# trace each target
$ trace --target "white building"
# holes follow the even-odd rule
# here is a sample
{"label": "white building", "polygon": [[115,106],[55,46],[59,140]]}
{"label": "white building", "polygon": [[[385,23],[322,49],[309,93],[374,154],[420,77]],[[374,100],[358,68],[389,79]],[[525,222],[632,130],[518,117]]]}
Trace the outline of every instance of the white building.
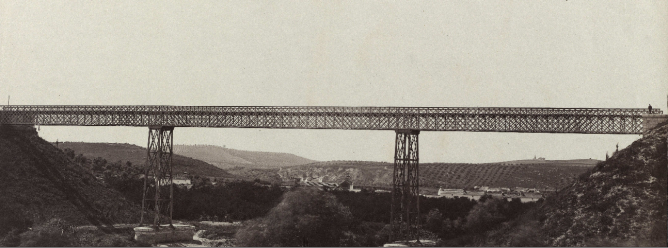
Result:
{"label": "white building", "polygon": [[445,189],[439,188],[438,195],[440,197],[450,198],[459,197],[465,197],[465,191],[462,189]]}
{"label": "white building", "polygon": [[464,190],[462,189],[445,189],[439,188],[438,193],[439,196],[451,194],[464,194]]}
{"label": "white building", "polygon": [[[172,180],[173,185],[178,186],[184,186],[189,189],[190,188],[192,187],[192,183],[190,179],[189,178],[179,177],[174,177]],[[166,179],[162,179],[160,183],[161,186],[167,185],[169,184],[169,180],[165,178]]]}
{"label": "white building", "polygon": [[348,191],[353,192],[359,192],[362,190],[360,189],[354,189],[353,184],[351,181]]}

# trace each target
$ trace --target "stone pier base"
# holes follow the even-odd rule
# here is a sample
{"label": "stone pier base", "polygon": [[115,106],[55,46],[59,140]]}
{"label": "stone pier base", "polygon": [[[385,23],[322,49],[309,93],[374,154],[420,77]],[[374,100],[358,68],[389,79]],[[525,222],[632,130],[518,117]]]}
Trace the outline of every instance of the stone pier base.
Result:
{"label": "stone pier base", "polygon": [[195,233],[195,227],[191,225],[173,224],[174,228],[169,227],[169,225],[161,225],[159,230],[155,230],[152,226],[140,227],[135,227],[134,229],[135,235],[134,239],[137,241],[146,243],[151,244],[171,242],[186,241],[192,241]]}
{"label": "stone pier base", "polygon": [[644,115],[642,116],[643,120],[643,134],[647,134],[647,132],[658,125],[659,124],[663,122],[668,121],[668,115],[660,115],[654,114],[652,115]]}

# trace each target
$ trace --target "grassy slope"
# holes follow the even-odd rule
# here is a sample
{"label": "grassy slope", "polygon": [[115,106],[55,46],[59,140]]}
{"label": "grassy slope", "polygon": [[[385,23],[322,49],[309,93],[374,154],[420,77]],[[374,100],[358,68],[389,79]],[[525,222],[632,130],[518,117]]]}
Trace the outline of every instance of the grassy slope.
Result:
{"label": "grassy slope", "polygon": [[[138,223],[140,207],[125,199],[120,193],[106,187],[91,174],[70,161],[61,150],[40,138],[34,130],[24,131],[16,131],[9,128],[0,126],[0,201],[3,211],[14,211],[15,216],[4,216],[0,219],[8,222],[17,219],[21,216],[38,223],[57,217],[78,225],[84,224],[103,225],[113,223]],[[6,223],[0,223],[4,228]]]}
{"label": "grassy slope", "polygon": [[[129,144],[104,143],[64,142],[59,144],[59,148],[63,149],[68,148],[74,150],[76,154],[82,154],[90,159],[101,157],[105,159],[109,162],[115,162],[120,160],[124,162],[129,161],[135,166],[144,166],[147,154],[146,148]],[[202,161],[176,154],[173,157],[173,169],[175,173],[181,173],[186,171],[190,174],[195,175],[215,177],[235,177],[221,169]]]}

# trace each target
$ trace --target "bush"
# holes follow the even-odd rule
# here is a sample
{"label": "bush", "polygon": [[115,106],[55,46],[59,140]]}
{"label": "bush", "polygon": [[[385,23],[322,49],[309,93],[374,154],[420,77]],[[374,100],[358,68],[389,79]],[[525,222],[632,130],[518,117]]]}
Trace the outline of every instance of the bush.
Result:
{"label": "bush", "polygon": [[[32,221],[26,217],[24,213],[20,211],[21,207],[12,206],[7,202],[3,202],[3,204],[0,204],[0,224],[0,234],[5,234],[11,231],[17,230],[19,232],[27,230],[32,225]],[[7,199],[2,199],[1,202]]]}
{"label": "bush", "polygon": [[111,235],[106,235],[102,237],[101,238],[95,246],[106,247],[129,247],[136,246],[134,242],[130,239],[121,235],[117,234],[109,234]]}
{"label": "bush", "polygon": [[245,226],[239,230],[235,236],[239,246],[340,246],[342,240],[351,240],[346,238],[346,234],[352,221],[352,215],[348,208],[339,203],[331,193],[324,192],[311,188],[301,188],[285,194],[280,204],[271,210],[267,216],[247,222]]}
{"label": "bush", "polygon": [[149,244],[139,243],[133,240],[134,237],[131,231],[126,231],[122,233],[106,233],[100,230],[83,230],[75,232],[73,237],[72,246],[85,247],[129,247],[150,246]]}
{"label": "bush", "polygon": [[430,210],[428,214],[427,215],[424,227],[428,230],[434,233],[440,233],[442,226],[443,219],[442,215],[438,209],[434,208],[435,209]]}
{"label": "bush", "polygon": [[489,230],[508,218],[500,212],[503,205],[507,203],[506,200],[502,199],[490,198],[478,204],[471,210],[466,218],[465,228],[473,232],[480,233]]}
{"label": "bush", "polygon": [[546,238],[539,222],[534,220],[535,221],[529,221],[520,225],[514,229],[510,235],[510,242],[509,246],[518,247],[535,247],[546,246]]}
{"label": "bush", "polygon": [[19,237],[20,231],[17,229],[13,229],[13,230],[7,233],[7,235],[1,239],[0,240],[0,246],[5,247],[15,247],[20,245],[21,238]]}
{"label": "bush", "polygon": [[73,246],[71,230],[68,223],[63,220],[55,218],[47,222],[35,227],[32,229],[20,235],[21,239],[20,246],[29,247],[33,247],[40,246],[44,247],[49,246]]}

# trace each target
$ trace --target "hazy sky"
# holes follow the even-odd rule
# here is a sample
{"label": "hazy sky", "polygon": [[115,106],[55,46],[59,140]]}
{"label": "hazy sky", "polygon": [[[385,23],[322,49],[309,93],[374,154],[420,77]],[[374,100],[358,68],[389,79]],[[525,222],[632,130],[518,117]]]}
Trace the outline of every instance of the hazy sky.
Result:
{"label": "hazy sky", "polygon": [[[645,108],[650,103],[666,112],[668,85],[668,1],[402,1],[243,1],[4,1],[0,2],[0,104],[11,94],[11,104],[47,104],[254,105],[265,106],[288,105],[483,107],[598,107]],[[619,143],[624,148],[640,135],[615,135],[422,132],[420,136],[420,162],[487,162],[531,158],[535,155],[553,159],[590,158],[601,159]],[[297,130],[176,128],[175,144],[223,144],[229,148],[292,153],[316,160],[358,160],[393,161],[394,131]],[[146,146],[148,129],[127,127],[41,127],[40,135],[50,141],[124,142]]]}

